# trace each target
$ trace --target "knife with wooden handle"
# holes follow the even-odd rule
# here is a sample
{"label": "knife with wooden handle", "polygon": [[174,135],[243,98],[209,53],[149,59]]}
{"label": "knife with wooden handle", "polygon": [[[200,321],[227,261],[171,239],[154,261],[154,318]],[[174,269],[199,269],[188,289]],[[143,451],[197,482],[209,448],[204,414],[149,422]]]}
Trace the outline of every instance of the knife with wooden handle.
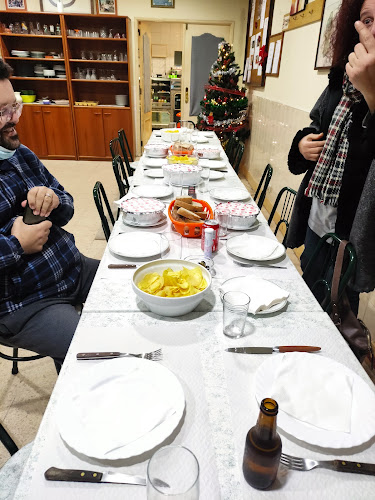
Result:
{"label": "knife with wooden handle", "polygon": [[80,482],[99,483],[112,483],[123,484],[146,485],[146,478],[142,476],[123,474],[125,473],[109,472],[102,472],[83,470],[67,469],[63,469],[52,467],[45,471],[44,475],[47,480],[54,481]]}
{"label": "knife with wooden handle", "polygon": [[231,353],[252,354],[271,354],[275,352],[281,353],[292,352],[317,352],[321,350],[321,348],[316,346],[277,346],[273,347],[241,347],[227,348],[226,351]]}

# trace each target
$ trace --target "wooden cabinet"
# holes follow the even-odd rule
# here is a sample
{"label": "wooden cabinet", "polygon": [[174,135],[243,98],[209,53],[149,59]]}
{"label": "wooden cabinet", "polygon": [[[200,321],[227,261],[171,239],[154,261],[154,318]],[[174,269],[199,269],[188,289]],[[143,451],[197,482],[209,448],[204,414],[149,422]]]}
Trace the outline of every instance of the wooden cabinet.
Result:
{"label": "wooden cabinet", "polygon": [[42,106],[32,105],[24,105],[21,117],[16,127],[21,143],[23,144],[33,151],[38,157],[44,158],[48,157],[46,140],[43,119]]}
{"label": "wooden cabinet", "polygon": [[46,140],[48,157],[53,158],[63,158],[74,159],[76,156],[76,151],[72,117],[70,108],[68,107],[46,106],[42,108],[43,115],[44,129]]}
{"label": "wooden cabinet", "polygon": [[[127,102],[131,103],[130,55],[129,37],[130,29],[129,19],[124,16],[92,15],[2,11],[0,27],[0,51],[4,60],[15,69],[11,81],[15,91],[30,90],[35,92],[38,104],[25,105],[18,128],[22,142],[42,158],[66,158],[99,159],[110,158],[109,141],[116,137],[120,128],[124,128],[131,148],[134,153],[132,114],[131,105],[121,106],[116,105],[116,95],[128,95]],[[44,77],[44,69],[55,70],[55,76],[50,78]],[[57,105],[43,105],[41,99],[47,97]],[[80,106],[86,101],[96,101],[98,106]],[[49,32],[51,26],[55,27]]]}
{"label": "wooden cabinet", "polygon": [[16,128],[22,144],[26,145],[30,149],[40,158],[57,158],[76,159],[76,151],[72,119],[70,107],[60,107],[51,105],[47,106],[31,105],[24,105],[22,114]]}
{"label": "wooden cabinet", "polygon": [[78,155],[79,159],[107,158],[111,158],[109,143],[114,137],[117,137],[119,129],[123,128],[131,145],[133,141],[131,114],[131,110],[96,106],[91,108],[75,107],[75,116],[78,144]]}
{"label": "wooden cabinet", "polygon": [[75,107],[75,118],[77,138],[78,148],[78,158],[83,159],[103,158],[106,157],[104,143],[104,134],[102,114],[102,109],[97,107],[87,108]]}

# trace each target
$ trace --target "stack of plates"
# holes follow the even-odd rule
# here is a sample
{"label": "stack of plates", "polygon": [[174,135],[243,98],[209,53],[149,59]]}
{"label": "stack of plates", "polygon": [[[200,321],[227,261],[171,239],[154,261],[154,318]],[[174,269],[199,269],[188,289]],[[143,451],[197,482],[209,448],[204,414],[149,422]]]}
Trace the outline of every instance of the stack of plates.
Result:
{"label": "stack of plates", "polygon": [[237,262],[246,264],[250,261],[269,261],[277,259],[285,255],[285,247],[275,239],[266,237],[246,234],[242,234],[228,239],[226,247],[230,257]]}
{"label": "stack of plates", "polygon": [[243,188],[213,188],[209,193],[211,197],[223,201],[240,201],[245,200],[250,198],[249,192]]}

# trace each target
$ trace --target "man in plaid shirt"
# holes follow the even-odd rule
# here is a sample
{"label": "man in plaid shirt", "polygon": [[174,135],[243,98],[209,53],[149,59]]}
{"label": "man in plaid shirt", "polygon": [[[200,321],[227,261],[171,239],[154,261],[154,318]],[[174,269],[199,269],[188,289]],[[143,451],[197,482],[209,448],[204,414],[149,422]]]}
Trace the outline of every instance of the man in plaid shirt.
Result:
{"label": "man in plaid shirt", "polygon": [[[17,103],[9,77],[12,69],[0,59],[0,339],[12,346],[24,348],[54,358],[58,371],[64,358],[79,320],[79,316],[74,306],[85,301],[99,262],[81,255],[75,244],[74,237],[62,228],[71,218],[74,212],[72,197],[47,170],[34,153],[20,143],[15,127],[21,115],[22,104]],[[48,218],[44,221],[31,225],[25,224],[22,217],[27,201],[34,214]]]}

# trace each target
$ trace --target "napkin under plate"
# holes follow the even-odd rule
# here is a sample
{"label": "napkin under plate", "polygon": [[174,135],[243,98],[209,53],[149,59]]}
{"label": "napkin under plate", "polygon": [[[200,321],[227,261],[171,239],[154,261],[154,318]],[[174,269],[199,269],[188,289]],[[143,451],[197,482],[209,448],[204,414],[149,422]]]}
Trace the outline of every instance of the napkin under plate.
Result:
{"label": "napkin under plate", "polygon": [[316,355],[300,353],[289,353],[284,355],[275,375],[275,379],[269,395],[278,402],[279,409],[297,419],[317,427],[328,430],[349,433],[351,429],[352,395],[353,378],[349,374],[337,371],[333,364],[331,368],[329,363],[317,363],[315,359]]}
{"label": "napkin under plate", "polygon": [[222,284],[219,290],[223,294],[229,291],[240,291],[245,293],[250,297],[249,312],[253,314],[256,314],[284,301],[289,297],[289,292],[283,289],[271,282],[256,276],[249,275],[228,280]]}

